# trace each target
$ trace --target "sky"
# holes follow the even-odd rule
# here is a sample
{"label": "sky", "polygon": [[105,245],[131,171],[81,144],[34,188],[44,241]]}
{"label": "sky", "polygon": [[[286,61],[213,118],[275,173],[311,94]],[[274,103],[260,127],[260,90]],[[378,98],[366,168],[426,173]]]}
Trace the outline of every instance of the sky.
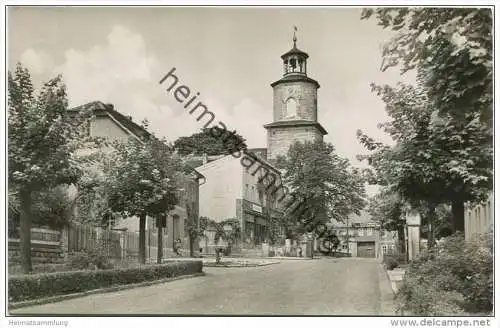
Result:
{"label": "sky", "polygon": [[318,120],[328,132],[324,140],[332,143],[340,155],[347,158],[356,166],[363,165],[356,160],[356,155],[366,152],[356,139],[356,131],[360,129],[381,141],[388,142],[389,138],[377,128],[377,124],[387,120],[382,101],[371,91],[370,83],[395,85],[399,81],[410,81],[411,77],[401,76],[398,69],[380,72],[382,44],[391,38],[392,33],[377,26],[375,20],[360,20],[361,8],[237,8],[111,7],[10,7],[8,14],[8,67],[10,71],[18,61],[30,69],[36,86],[60,73],[67,85],[70,107],[97,100],[114,104],[116,110],[131,116],[136,123],[147,118],[154,133],[171,141],[197,132],[204,125],[186,112],[180,103],[157,82],[174,67],[180,82],[201,95],[197,97],[216,115],[217,121],[222,121],[245,138],[249,147],[266,147],[266,131],[262,126],[272,121],[272,83],[283,76],[281,55],[292,48],[293,26],[297,26],[297,47],[308,53],[308,76],[318,81],[321,86],[318,92]]}

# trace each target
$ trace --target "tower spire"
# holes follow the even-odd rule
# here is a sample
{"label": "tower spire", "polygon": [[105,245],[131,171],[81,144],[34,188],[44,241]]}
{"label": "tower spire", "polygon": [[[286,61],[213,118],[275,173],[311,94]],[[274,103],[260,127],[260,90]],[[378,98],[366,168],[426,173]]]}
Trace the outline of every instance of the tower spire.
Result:
{"label": "tower spire", "polygon": [[293,39],[293,45],[295,49],[296,47],[297,36],[296,38],[297,27],[295,26],[294,26]]}

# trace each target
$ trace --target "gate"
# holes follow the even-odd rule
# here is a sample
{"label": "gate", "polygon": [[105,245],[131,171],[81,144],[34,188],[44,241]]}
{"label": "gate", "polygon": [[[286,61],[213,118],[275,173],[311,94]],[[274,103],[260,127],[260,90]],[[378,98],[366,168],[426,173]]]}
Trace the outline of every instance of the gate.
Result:
{"label": "gate", "polygon": [[375,242],[358,242],[357,249],[357,255],[358,257],[369,258],[375,258],[376,253],[375,252]]}

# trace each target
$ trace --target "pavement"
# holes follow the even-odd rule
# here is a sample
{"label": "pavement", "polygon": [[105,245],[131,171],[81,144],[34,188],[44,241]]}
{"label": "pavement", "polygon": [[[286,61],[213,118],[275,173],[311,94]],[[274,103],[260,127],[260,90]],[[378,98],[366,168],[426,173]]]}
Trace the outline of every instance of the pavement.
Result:
{"label": "pavement", "polygon": [[23,308],[9,311],[10,315],[35,314],[48,315],[52,314],[67,315],[163,315],[195,314],[200,315],[381,315],[393,315],[393,294],[387,276],[378,260],[364,259],[321,259],[312,261],[284,261],[275,265],[240,268],[204,268],[205,276],[108,293],[91,295],[75,299]]}

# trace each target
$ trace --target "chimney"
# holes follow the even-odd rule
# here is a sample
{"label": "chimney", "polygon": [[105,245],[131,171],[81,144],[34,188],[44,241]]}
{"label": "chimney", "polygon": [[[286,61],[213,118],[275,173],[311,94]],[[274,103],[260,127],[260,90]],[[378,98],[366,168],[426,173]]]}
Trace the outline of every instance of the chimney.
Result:
{"label": "chimney", "polygon": [[203,157],[203,165],[208,163],[208,156],[205,152],[202,157]]}

